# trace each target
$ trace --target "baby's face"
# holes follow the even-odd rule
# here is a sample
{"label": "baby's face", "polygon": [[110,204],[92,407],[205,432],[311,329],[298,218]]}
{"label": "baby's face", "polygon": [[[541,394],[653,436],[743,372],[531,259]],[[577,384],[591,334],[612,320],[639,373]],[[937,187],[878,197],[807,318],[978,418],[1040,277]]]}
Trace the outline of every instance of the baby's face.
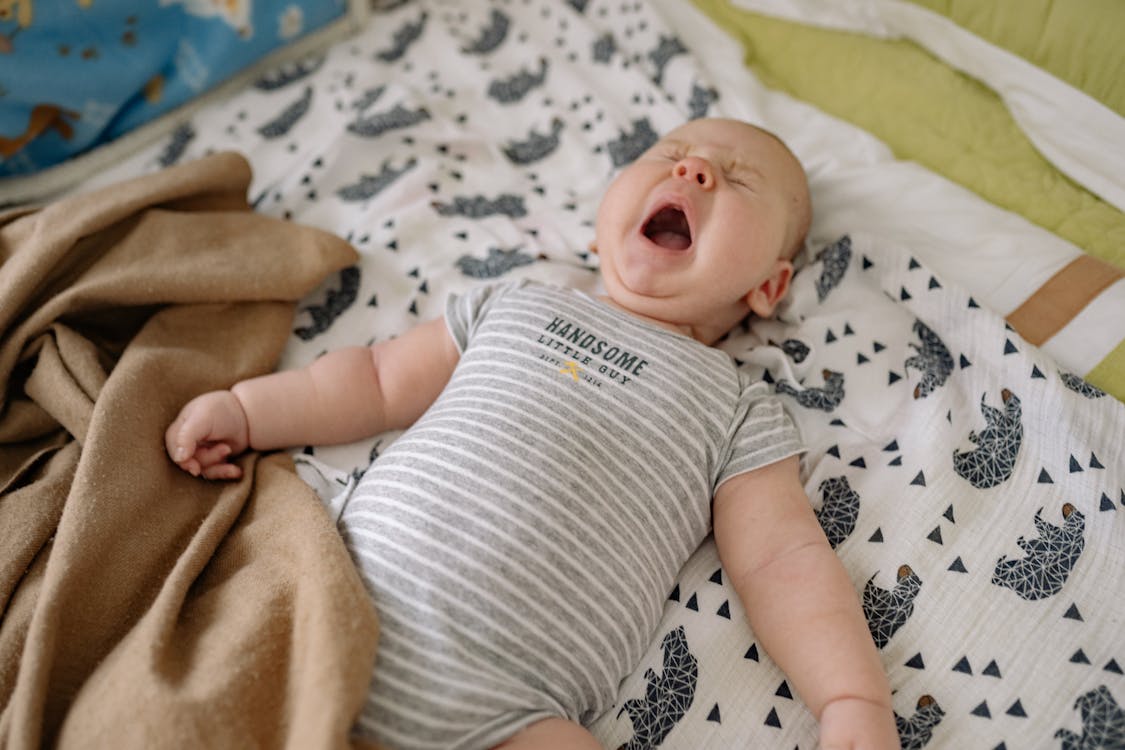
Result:
{"label": "baby's face", "polygon": [[803,236],[808,214],[808,191],[802,167],[783,144],[771,135],[738,120],[695,120],[671,132],[619,174],[605,193],[597,218],[596,244],[607,293],[616,303],[636,313],[683,327],[731,327],[750,311],[767,317],[785,292],[792,268],[786,256]]}

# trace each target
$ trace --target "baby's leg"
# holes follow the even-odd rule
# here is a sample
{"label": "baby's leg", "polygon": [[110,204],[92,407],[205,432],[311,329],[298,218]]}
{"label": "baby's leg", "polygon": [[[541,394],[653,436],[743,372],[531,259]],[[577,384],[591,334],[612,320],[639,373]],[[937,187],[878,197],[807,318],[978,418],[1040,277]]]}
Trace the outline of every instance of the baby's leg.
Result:
{"label": "baby's leg", "polygon": [[585,729],[578,724],[561,718],[552,718],[539,721],[525,728],[508,740],[498,746],[493,750],[603,750],[597,740]]}

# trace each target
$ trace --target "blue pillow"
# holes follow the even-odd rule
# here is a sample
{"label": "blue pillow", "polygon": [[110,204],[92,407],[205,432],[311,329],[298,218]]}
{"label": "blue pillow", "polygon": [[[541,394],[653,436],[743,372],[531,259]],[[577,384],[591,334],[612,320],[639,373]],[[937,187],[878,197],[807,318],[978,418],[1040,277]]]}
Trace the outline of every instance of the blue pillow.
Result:
{"label": "blue pillow", "polygon": [[204,93],[269,54],[349,14],[349,0],[158,0],[0,0],[0,178],[36,172],[111,141]]}

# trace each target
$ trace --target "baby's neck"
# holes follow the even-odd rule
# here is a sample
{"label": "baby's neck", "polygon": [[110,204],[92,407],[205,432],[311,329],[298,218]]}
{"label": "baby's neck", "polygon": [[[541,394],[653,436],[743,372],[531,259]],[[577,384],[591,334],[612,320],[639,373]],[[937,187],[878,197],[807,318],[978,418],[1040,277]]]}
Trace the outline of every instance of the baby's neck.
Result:
{"label": "baby's neck", "polygon": [[726,331],[716,331],[703,327],[696,328],[685,324],[681,324],[652,317],[635,311],[619,303],[611,297],[603,294],[597,298],[608,305],[630,316],[667,330],[696,340],[705,345],[712,346]]}

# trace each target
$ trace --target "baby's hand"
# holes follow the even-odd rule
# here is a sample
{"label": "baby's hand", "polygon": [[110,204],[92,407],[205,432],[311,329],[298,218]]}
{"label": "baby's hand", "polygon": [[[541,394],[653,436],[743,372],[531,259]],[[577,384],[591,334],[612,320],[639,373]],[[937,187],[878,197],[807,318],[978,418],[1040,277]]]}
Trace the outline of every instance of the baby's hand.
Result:
{"label": "baby's hand", "polygon": [[832,701],[823,708],[820,719],[820,746],[822,750],[900,750],[900,741],[892,710],[886,706],[859,698],[843,698]]}
{"label": "baby's hand", "polygon": [[197,397],[187,404],[166,431],[165,440],[168,454],[179,467],[195,476],[202,476],[208,479],[239,479],[242,474],[241,468],[227,459],[245,451],[249,444],[247,419],[241,404],[231,391],[214,391]]}

